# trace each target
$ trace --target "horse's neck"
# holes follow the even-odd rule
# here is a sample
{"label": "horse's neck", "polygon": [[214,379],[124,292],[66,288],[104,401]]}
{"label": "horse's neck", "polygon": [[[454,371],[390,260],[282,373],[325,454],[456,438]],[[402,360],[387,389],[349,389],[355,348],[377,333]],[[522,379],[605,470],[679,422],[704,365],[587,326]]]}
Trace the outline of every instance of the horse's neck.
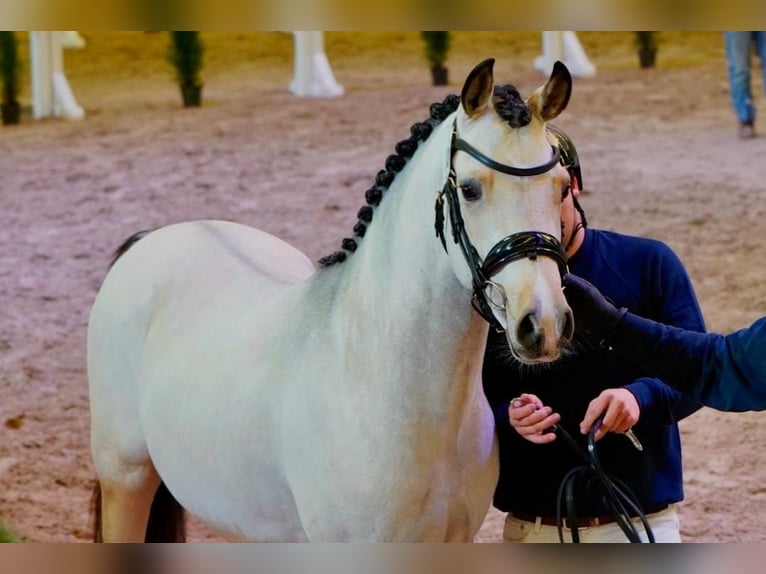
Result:
{"label": "horse's neck", "polygon": [[[357,341],[368,341],[366,348],[377,356],[368,358],[378,364],[381,371],[399,370],[403,385],[412,385],[411,389],[399,388],[397,392],[432,393],[453,403],[463,401],[458,395],[475,391],[486,341],[487,325],[471,308],[469,291],[458,282],[439,240],[434,234],[434,203],[437,191],[442,188],[446,174],[443,164],[449,143],[449,132],[441,128],[430,137],[437,138],[412,158],[404,171],[399,174],[375,211],[374,217],[357,251],[333,273],[337,282],[334,287],[343,297],[334,297],[335,314]],[[448,249],[458,248],[448,236]]]}

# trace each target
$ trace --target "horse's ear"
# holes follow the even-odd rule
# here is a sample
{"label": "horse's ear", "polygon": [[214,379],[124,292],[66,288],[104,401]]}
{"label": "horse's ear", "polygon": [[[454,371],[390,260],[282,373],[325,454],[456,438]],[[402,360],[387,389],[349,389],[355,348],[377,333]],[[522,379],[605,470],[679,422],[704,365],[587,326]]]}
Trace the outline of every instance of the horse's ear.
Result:
{"label": "horse's ear", "polygon": [[550,121],[556,117],[566,108],[571,94],[572,86],[572,78],[566,66],[561,61],[556,61],[554,65],[550,77],[546,83],[535,91],[528,101],[528,105],[534,114],[546,122]]}
{"label": "horse's ear", "polygon": [[479,114],[485,110],[491,97],[494,85],[493,74],[494,58],[489,58],[478,64],[469,74],[462,89],[461,102],[464,110],[469,117],[473,117]]}

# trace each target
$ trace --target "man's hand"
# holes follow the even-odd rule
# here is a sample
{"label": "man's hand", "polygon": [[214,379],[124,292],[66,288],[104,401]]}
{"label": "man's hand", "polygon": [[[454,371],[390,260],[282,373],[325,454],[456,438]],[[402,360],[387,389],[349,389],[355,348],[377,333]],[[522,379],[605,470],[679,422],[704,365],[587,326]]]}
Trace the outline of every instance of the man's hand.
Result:
{"label": "man's hand", "polygon": [[596,398],[590,402],[583,420],[580,424],[580,430],[582,434],[587,434],[596,420],[603,414],[602,424],[594,436],[597,441],[608,432],[625,433],[638,422],[640,414],[640,408],[635,397],[629,390],[622,388],[606,389]]}
{"label": "man's hand", "polygon": [[544,433],[544,431],[560,421],[559,413],[553,413],[552,409],[543,405],[542,401],[535,395],[525,393],[519,397],[512,400],[509,409],[509,418],[511,426],[523,437],[528,441],[538,444],[550,443],[556,439],[556,434],[552,432]]}
{"label": "man's hand", "polygon": [[618,309],[602,295],[600,291],[588,281],[572,274],[566,274],[563,279],[564,293],[568,303],[573,310],[575,325],[575,332],[598,342],[607,341],[612,332],[627,310]]}

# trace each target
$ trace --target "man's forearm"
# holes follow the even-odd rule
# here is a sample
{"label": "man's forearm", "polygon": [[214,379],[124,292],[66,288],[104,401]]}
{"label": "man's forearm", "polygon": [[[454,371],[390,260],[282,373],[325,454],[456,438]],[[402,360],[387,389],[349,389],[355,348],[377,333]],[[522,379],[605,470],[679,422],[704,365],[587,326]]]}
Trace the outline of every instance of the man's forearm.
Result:
{"label": "man's forearm", "polygon": [[726,411],[766,410],[766,319],[762,319],[750,327],[725,336],[713,333],[699,333],[665,325],[628,313],[616,328],[610,341],[613,348],[674,388],[707,406]]}
{"label": "man's forearm", "polygon": [[706,359],[710,353],[709,347],[716,344],[711,338],[720,336],[689,331],[655,322],[638,316],[628,312],[615,329],[609,342],[616,351],[626,356],[651,374],[687,395],[697,397],[697,387],[707,366]]}

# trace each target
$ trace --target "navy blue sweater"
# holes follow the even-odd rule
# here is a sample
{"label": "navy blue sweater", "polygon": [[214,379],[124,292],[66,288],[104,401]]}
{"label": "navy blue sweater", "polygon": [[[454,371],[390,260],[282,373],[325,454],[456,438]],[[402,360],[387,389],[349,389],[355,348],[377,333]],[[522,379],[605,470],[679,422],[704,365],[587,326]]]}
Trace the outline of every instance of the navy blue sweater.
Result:
{"label": "navy blue sweater", "polygon": [[749,327],[727,335],[712,334],[701,334],[663,325],[628,313],[616,329],[612,339],[615,350],[626,355],[652,373],[662,376],[667,382],[705,405],[724,411],[766,410],[766,317],[757,320]]}
{"label": "navy blue sweater", "polygon": [[[643,452],[636,450],[624,435],[609,433],[597,443],[598,456],[606,472],[626,482],[646,510],[683,499],[681,448],[677,421],[697,410],[701,405],[685,397],[659,380],[651,378],[634,363],[609,349],[583,349],[543,368],[524,368],[510,358],[504,334],[490,332],[483,370],[484,389],[494,413],[500,450],[500,476],[493,503],[499,510],[555,517],[557,488],[566,473],[583,462],[561,438],[544,445],[534,444],[521,437],[510,425],[508,411],[510,400],[525,392],[534,394],[561,416],[560,424],[585,447],[586,439],[579,431],[579,425],[590,401],[606,389],[623,387],[634,393],[640,408],[640,419],[633,429],[644,448]],[[670,248],[658,241],[588,228],[582,246],[569,262],[570,270],[591,282],[617,305],[645,317],[693,331],[704,331],[704,322],[692,285],[680,261]],[[596,497],[583,485],[576,497],[579,515],[601,516],[607,513]]]}

